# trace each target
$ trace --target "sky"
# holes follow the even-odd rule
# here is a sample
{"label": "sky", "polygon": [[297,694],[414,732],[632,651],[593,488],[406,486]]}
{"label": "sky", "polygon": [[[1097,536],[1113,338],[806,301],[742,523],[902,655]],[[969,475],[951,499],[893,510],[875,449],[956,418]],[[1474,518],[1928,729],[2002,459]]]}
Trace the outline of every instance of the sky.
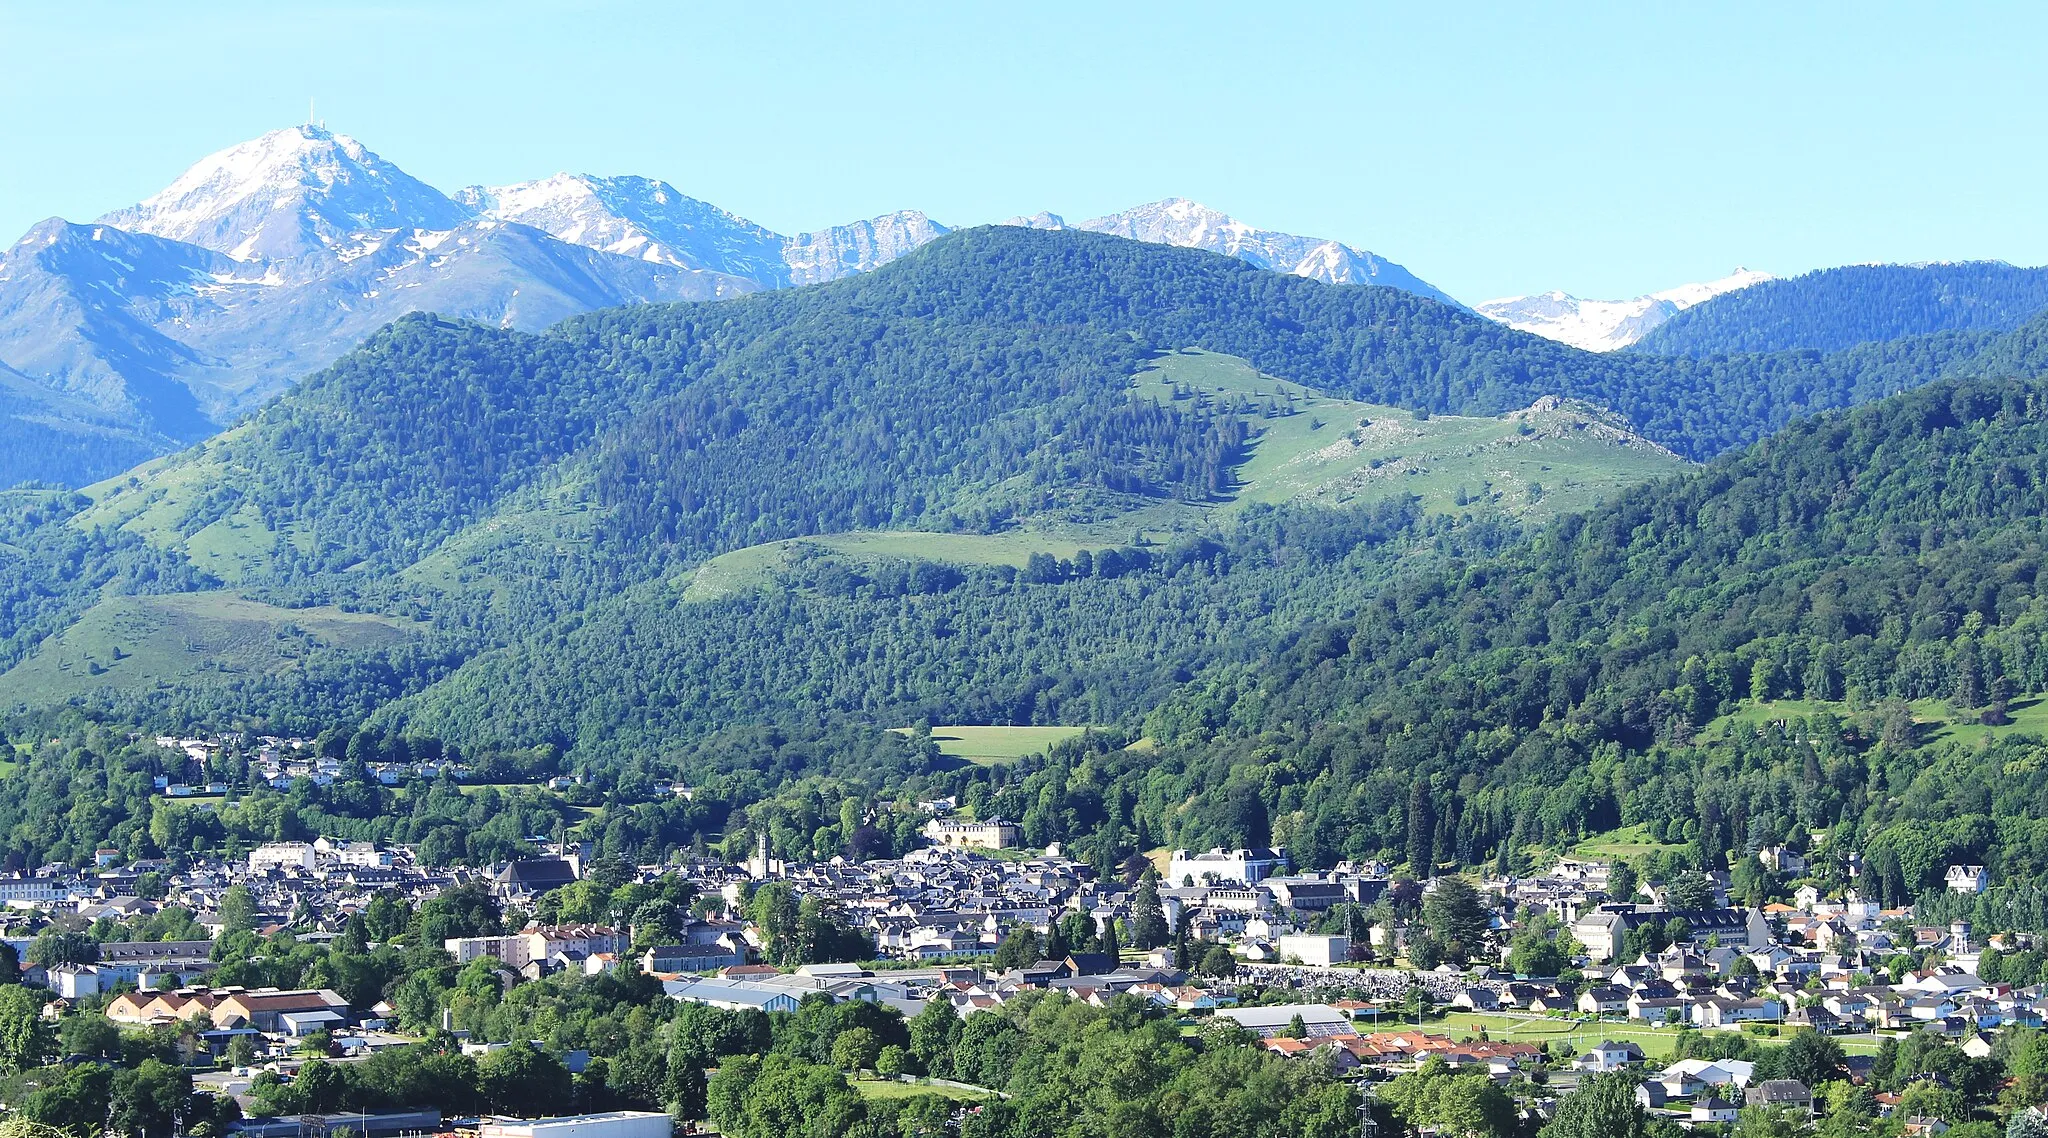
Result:
{"label": "sky", "polygon": [[1843,263],[1997,258],[2025,265],[2048,263],[2048,128],[2047,5],[2003,4],[1298,4],[536,3],[130,3],[0,0],[0,242],[53,215],[81,221],[150,195],[207,152],[317,115],[442,190],[573,172],[647,175],[785,233],[913,207],[956,227],[1049,210],[1077,220],[1169,196],[1191,197],[1261,227],[1339,240],[1389,258],[1465,301],[1559,288],[1584,297],[1622,298],[1747,267],[1786,275]]}

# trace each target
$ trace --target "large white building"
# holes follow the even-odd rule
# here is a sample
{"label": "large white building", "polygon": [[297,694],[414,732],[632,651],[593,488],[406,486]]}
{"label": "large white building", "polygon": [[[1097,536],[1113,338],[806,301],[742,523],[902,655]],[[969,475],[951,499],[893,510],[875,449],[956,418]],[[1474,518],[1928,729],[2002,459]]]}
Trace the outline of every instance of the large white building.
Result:
{"label": "large white building", "polygon": [[985,822],[934,818],[924,828],[925,836],[935,844],[949,847],[1000,850],[1014,848],[1021,839],[1021,829],[1015,824],[999,818],[991,818]]}
{"label": "large white building", "polygon": [[1350,937],[1340,935],[1298,935],[1290,934],[1279,937],[1277,947],[1283,961],[1297,961],[1304,965],[1326,967],[1350,960]]}
{"label": "large white building", "polygon": [[1195,855],[1185,850],[1174,850],[1165,882],[1170,886],[1193,885],[1227,882],[1254,884],[1285,869],[1287,865],[1284,847],[1228,850],[1219,847]]}
{"label": "large white building", "polygon": [[313,845],[302,842],[265,843],[251,851],[248,860],[249,868],[252,873],[261,873],[273,870],[298,870],[310,873],[316,866],[316,854]]}
{"label": "large white building", "polygon": [[613,1111],[604,1113],[568,1116],[531,1120],[500,1119],[483,1122],[477,1129],[478,1138],[671,1138],[674,1125],[666,1113],[635,1111]]}
{"label": "large white building", "polygon": [[548,961],[559,955],[574,960],[580,960],[596,954],[618,952],[623,940],[613,928],[591,925],[566,925],[562,926],[530,926],[514,934],[446,939],[443,947],[460,965],[485,957],[495,957],[509,967],[519,968],[535,961]]}

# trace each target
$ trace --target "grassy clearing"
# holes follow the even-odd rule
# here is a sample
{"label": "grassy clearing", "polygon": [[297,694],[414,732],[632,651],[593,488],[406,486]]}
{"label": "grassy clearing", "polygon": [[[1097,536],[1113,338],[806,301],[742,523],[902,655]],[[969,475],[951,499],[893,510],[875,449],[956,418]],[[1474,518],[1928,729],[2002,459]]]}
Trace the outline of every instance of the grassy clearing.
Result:
{"label": "grassy clearing", "polygon": [[329,607],[285,609],[220,591],[172,595],[112,597],[91,608],[75,624],[39,645],[36,652],[0,677],[0,703],[53,703],[103,689],[143,692],[163,684],[228,684],[251,675],[276,675],[298,668],[304,659],[320,648],[364,649],[392,645],[417,634],[411,622],[378,614],[352,613]]}
{"label": "grassy clearing", "polygon": [[[1060,741],[1079,736],[1089,728],[1065,726],[934,726],[931,733],[942,754],[983,765],[995,765],[1012,762],[1026,755],[1041,753]],[[894,728],[900,733],[910,734],[911,728]]]}
{"label": "grassy clearing", "polygon": [[1022,567],[1034,552],[1070,559],[1076,551],[1129,544],[1136,533],[1155,541],[1212,527],[1249,504],[1299,501],[1342,507],[1412,493],[1433,513],[1498,510],[1523,517],[1583,509],[1625,487],[1684,468],[1684,460],[1617,427],[1590,409],[1564,406],[1485,417],[1441,416],[1424,420],[1400,409],[1332,398],[1297,383],[1262,374],[1241,358],[1192,349],[1164,354],[1133,378],[1133,397],[1164,402],[1198,398],[1276,403],[1294,413],[1260,422],[1261,432],[1237,472],[1240,485],[1228,501],[1195,503],[1131,500],[1126,511],[1083,523],[1045,516],[1016,531],[993,535],[889,531],[855,532],[789,539],[731,551],[710,560],[679,581],[685,602],[709,601],[765,586],[797,557],[825,553],[866,564],[891,559],[916,559],[961,565]]}
{"label": "grassy clearing", "polygon": [[705,562],[688,576],[682,599],[686,602],[703,602],[766,586],[777,572],[803,557],[827,552],[865,565],[888,560],[920,560],[966,566],[999,566],[1024,567],[1034,552],[1070,559],[1079,550],[1115,543],[1100,541],[1086,542],[1077,537],[1022,530],[993,535],[904,531],[863,531],[783,540],[731,551]]}
{"label": "grassy clearing", "polygon": [[[500,572],[481,568],[488,564],[534,565],[549,553],[568,558],[587,545],[604,511],[565,495],[559,499],[529,508],[502,511],[459,532],[400,574],[404,581],[454,593],[488,593],[496,597],[510,587]],[[505,550],[518,554],[513,557],[496,556]]]}
{"label": "grassy clearing", "polygon": [[[1990,727],[1976,721],[1976,715],[1954,709],[1946,701],[1934,699],[1913,700],[1908,706],[1916,724],[1918,741],[1924,745],[1958,741],[1972,744],[1987,738],[1994,740],[2017,734],[2048,736],[2048,698],[2030,697],[2012,702],[2008,708],[2009,723]],[[1844,701],[1788,700],[1745,702],[1736,710],[1709,723],[1702,733],[1709,734],[1739,727],[1755,729],[1773,722],[1788,721],[1824,713],[1847,717],[1856,712]]]}
{"label": "grassy clearing", "polygon": [[868,1099],[906,1099],[928,1095],[934,1095],[958,1102],[981,1102],[994,1096],[987,1092],[924,1082],[908,1083],[893,1080],[863,1079],[852,1080],[852,1086]]}
{"label": "grassy clearing", "polygon": [[1302,501],[1346,505],[1413,493],[1433,512],[1496,509],[1517,515],[1541,516],[1584,508],[1628,486],[1684,468],[1684,461],[1588,409],[1568,405],[1519,411],[1495,417],[1441,416],[1422,419],[1403,409],[1333,398],[1304,386],[1262,374],[1241,358],[1193,350],[1165,354],[1133,381],[1136,396],[1162,401],[1203,396],[1284,406],[1292,413],[1260,422],[1262,432],[1238,473],[1241,485],[1232,505]]}
{"label": "grassy clearing", "polygon": [[1683,843],[1659,843],[1650,837],[1648,825],[1640,823],[1589,836],[1571,849],[1571,856],[1596,860],[1609,860],[1618,858],[1633,859],[1652,852],[1674,850],[1681,847]]}

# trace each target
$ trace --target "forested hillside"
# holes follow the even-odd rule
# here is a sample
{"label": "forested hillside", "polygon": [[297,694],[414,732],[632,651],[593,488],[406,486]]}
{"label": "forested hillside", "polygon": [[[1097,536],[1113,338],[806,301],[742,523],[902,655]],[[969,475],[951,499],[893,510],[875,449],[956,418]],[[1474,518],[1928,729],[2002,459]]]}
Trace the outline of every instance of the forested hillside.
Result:
{"label": "forested hillside", "polygon": [[[1853,412],[1825,415],[1696,473],[1646,486],[1591,514],[1563,518],[1508,552],[1423,566],[1383,587],[1355,618],[1305,630],[1260,665],[1227,668],[1167,703],[1144,723],[1158,749],[1084,748],[1035,773],[1005,772],[983,792],[993,808],[1092,846],[1282,840],[1308,865],[1376,855],[1412,864],[1477,863],[1623,825],[1644,824],[1669,862],[1724,869],[1729,854],[1821,829],[1830,834],[1819,873],[1841,875],[1850,848],[1868,858],[1867,885],[1893,903],[1933,885],[1949,860],[1991,863],[2003,881],[2041,882],[2048,775],[2038,758],[2041,739],[2006,724],[2032,715],[2048,671],[2048,383],[2022,381],[1945,383]],[[2041,921],[2042,894],[2020,886],[1985,903],[2026,907]]]}
{"label": "forested hillside", "polygon": [[[1206,254],[1081,233],[999,228],[955,233],[870,276],[726,302],[617,309],[574,319],[541,336],[410,316],[217,440],[75,495],[21,491],[8,541],[26,554],[0,564],[16,600],[0,610],[1,698],[18,706],[73,702],[103,714],[166,723],[255,721],[313,729],[367,716],[475,746],[562,745],[583,759],[622,742],[652,750],[731,725],[829,717],[888,727],[921,717],[1052,722],[1127,720],[1210,667],[1249,660],[1305,622],[1350,619],[1396,567],[1493,547],[1542,496],[1579,479],[1573,502],[1670,470],[1669,457],[1595,418],[1485,420],[1559,393],[1609,407],[1679,452],[1709,456],[1817,407],[1859,402],[1978,367],[2026,374],[2041,355],[2037,331],[1941,334],[1845,351],[1692,360],[1588,355],[1392,289],[1330,287]],[[770,590],[692,598],[698,566],[731,551],[848,531],[900,534],[894,565],[824,559],[780,568]],[[1451,413],[1478,415],[1463,453],[1437,435],[1429,468],[1399,453],[1389,414],[1421,422]],[[1221,389],[1138,378],[1194,347],[1244,360]],[[918,532],[1001,538],[1015,564],[952,561],[916,547]],[[1264,444],[1284,436],[1298,460],[1338,464],[1341,481],[1317,481]],[[1236,498],[1249,485],[1279,512],[1255,517]],[[1508,465],[1520,469],[1511,502],[1497,484]],[[1402,501],[1404,485],[1427,502],[1433,521]],[[176,606],[149,598],[165,592],[204,595]]]}
{"label": "forested hillside", "polygon": [[1636,353],[1700,357],[1735,353],[1795,350],[1836,351],[1858,344],[1952,331],[2000,331],[2013,328],[2048,307],[2048,269],[2015,267],[2002,262],[1980,261],[1921,265],[1856,265],[1820,270],[1792,278],[1768,281],[1714,298],[1677,314],[1628,349]]}

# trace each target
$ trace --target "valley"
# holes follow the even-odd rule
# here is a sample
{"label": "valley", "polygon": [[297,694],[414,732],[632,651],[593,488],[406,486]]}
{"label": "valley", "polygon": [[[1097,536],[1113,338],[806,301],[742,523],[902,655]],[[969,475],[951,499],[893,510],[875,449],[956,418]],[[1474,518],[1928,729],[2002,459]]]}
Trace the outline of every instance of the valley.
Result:
{"label": "valley", "polygon": [[312,9],[15,5],[0,17],[9,44],[0,291],[0,1138],[2048,1138],[2048,266],[2038,209],[2042,14],[2026,8],[1810,12],[1703,7],[1448,13],[1426,5],[1106,6],[382,5],[340,0]]}

